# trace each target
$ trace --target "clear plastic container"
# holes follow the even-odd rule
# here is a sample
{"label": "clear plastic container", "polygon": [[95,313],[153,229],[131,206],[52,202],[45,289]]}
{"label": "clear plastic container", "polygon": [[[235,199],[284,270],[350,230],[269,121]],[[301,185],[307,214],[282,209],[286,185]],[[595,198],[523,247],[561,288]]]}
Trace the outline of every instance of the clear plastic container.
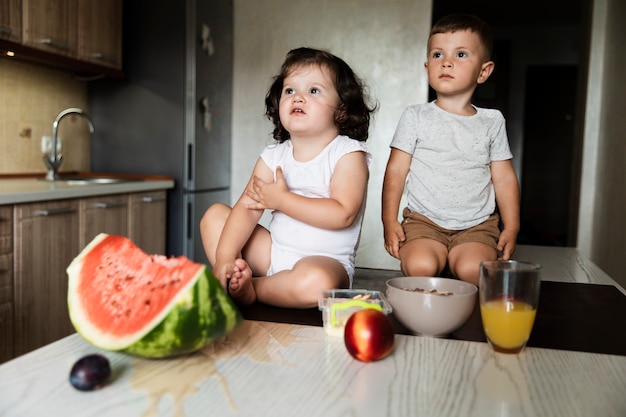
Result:
{"label": "clear plastic container", "polygon": [[345,324],[348,319],[354,312],[367,308],[374,308],[388,315],[392,310],[391,306],[381,292],[362,289],[334,289],[322,291],[319,296],[318,305],[322,313],[324,329],[328,335],[338,337],[343,337]]}

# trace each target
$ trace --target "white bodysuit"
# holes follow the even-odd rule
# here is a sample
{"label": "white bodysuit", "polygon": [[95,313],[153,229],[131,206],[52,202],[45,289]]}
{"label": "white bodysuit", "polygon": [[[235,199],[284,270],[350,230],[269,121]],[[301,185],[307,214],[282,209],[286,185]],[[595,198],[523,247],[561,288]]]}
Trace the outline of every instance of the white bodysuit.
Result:
{"label": "white bodysuit", "polygon": [[[350,287],[354,273],[354,259],[359,240],[365,205],[365,201],[358,215],[350,227],[339,230],[327,230],[309,225],[294,219],[277,210],[273,211],[269,229],[272,239],[270,268],[267,274],[271,275],[280,271],[293,268],[294,264],[303,257],[317,255],[330,257],[339,261],[344,267],[350,279]],[[261,158],[274,173],[279,165],[282,169],[288,189],[293,193],[312,198],[330,198],[330,184],[334,169],[341,157],[352,152],[366,152],[369,167],[370,156],[364,143],[345,136],[339,135],[312,160],[305,162],[296,161],[293,156],[293,148],[290,140],[274,145],[267,146],[261,154]],[[324,212],[318,214],[324,217]]]}

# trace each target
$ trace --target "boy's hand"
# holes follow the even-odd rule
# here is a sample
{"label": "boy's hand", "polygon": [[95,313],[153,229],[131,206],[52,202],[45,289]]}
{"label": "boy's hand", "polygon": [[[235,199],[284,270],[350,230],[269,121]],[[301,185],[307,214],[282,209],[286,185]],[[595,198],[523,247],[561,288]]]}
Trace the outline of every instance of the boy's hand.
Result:
{"label": "boy's hand", "polygon": [[390,255],[398,259],[399,259],[399,251],[400,243],[406,239],[403,229],[400,223],[396,221],[389,224],[385,224],[384,228],[385,248]]}
{"label": "boy's hand", "polygon": [[515,252],[516,245],[516,241],[517,233],[512,232],[505,229],[501,232],[497,246],[497,250],[502,253],[501,258],[503,260],[509,260]]}
{"label": "boy's hand", "polygon": [[256,176],[253,177],[252,185],[252,189],[246,191],[246,195],[255,201],[257,203],[245,205],[249,209],[278,209],[283,193],[288,193],[288,188],[281,167],[277,167],[276,172],[276,181],[272,183],[265,182],[260,178]]}

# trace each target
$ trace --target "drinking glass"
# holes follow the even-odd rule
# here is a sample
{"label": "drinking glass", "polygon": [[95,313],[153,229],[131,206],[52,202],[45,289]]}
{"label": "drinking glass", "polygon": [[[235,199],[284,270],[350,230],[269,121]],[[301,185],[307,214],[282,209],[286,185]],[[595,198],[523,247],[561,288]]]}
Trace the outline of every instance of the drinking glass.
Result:
{"label": "drinking glass", "polygon": [[506,261],[498,260],[480,262],[479,299],[483,328],[489,344],[496,352],[507,353],[518,353],[523,350],[530,336],[534,323],[538,304],[541,278],[541,265],[532,263],[512,260]]}

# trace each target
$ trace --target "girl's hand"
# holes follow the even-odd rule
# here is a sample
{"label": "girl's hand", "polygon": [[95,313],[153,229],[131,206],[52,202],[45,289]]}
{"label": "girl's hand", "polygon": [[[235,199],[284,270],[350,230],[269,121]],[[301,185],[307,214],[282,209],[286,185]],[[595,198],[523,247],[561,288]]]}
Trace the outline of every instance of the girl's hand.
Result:
{"label": "girl's hand", "polygon": [[255,203],[246,205],[246,208],[251,209],[278,209],[283,195],[289,192],[287,186],[281,166],[276,168],[276,179],[274,183],[269,183],[256,176],[253,177],[251,189],[246,191],[246,195],[256,202]]}
{"label": "girl's hand", "polygon": [[399,253],[400,243],[406,240],[406,238],[401,224],[397,221],[390,224],[384,226],[385,248],[390,255],[398,259],[399,259]]}

